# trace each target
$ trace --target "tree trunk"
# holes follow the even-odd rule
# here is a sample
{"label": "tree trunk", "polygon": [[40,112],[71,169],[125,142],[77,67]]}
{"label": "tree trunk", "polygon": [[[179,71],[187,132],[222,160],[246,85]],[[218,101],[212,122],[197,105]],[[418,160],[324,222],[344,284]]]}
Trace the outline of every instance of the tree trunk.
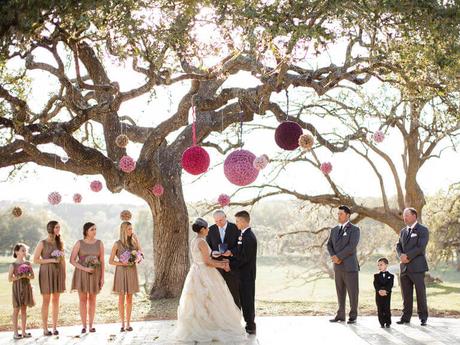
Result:
{"label": "tree trunk", "polygon": [[456,269],[459,273],[460,271],[460,249],[459,247],[456,251],[456,261],[457,265]]}
{"label": "tree trunk", "polygon": [[174,176],[165,176],[161,182],[164,188],[164,193],[160,198],[149,194],[144,197],[148,204],[151,210],[153,218],[153,248],[154,272],[154,282],[150,294],[151,299],[173,298],[180,295],[189,267],[189,250],[188,235],[189,231],[188,214],[182,191],[182,185],[179,173]]}

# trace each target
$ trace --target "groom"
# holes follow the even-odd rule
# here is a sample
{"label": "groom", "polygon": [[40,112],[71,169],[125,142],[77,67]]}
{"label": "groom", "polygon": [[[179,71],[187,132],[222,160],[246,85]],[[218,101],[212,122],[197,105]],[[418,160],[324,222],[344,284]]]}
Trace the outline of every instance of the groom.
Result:
{"label": "groom", "polygon": [[[236,255],[238,238],[242,235],[240,231],[235,224],[228,222],[225,212],[222,210],[218,210],[213,213],[215,224],[210,227],[206,239],[212,251],[219,251],[219,244],[227,244],[227,250],[231,252],[233,256]],[[239,272],[236,257],[229,256],[231,270],[227,272],[221,269],[218,269],[225,281],[233,297],[235,304],[241,309],[239,290]]]}
{"label": "groom", "polygon": [[346,294],[348,293],[350,304],[350,309],[349,318],[347,323],[352,324],[356,323],[358,305],[359,283],[358,273],[360,268],[357,257],[357,247],[360,237],[360,228],[350,223],[351,210],[346,206],[341,205],[338,209],[338,225],[332,228],[329,239],[327,243],[327,248],[333,263],[336,289],[339,307],[336,316],[329,322],[336,322],[345,321],[345,312]]}
{"label": "groom", "polygon": [[[240,231],[241,229],[241,235],[238,239],[238,249],[236,254],[240,275],[240,296],[244,319],[246,323],[245,329],[248,334],[256,334],[256,325],[254,321],[255,317],[255,290],[256,268],[257,244],[257,240],[250,226],[250,214],[246,211],[240,211],[235,214],[236,225]],[[227,254],[232,254],[228,252]]]}

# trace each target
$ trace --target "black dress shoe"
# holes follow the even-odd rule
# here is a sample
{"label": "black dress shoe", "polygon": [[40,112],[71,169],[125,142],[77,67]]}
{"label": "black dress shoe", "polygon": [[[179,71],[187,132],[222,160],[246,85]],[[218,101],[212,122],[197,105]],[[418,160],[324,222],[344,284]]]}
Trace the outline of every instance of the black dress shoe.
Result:
{"label": "black dress shoe", "polygon": [[396,322],[398,324],[409,324],[410,322],[411,321],[403,320],[402,319]]}
{"label": "black dress shoe", "polygon": [[339,322],[343,322],[346,320],[344,319],[343,319],[335,317],[335,318],[329,320],[329,322],[335,323]]}
{"label": "black dress shoe", "polygon": [[388,322],[386,325],[386,328],[390,328],[390,324]]}
{"label": "black dress shoe", "polygon": [[255,335],[256,333],[256,329],[246,329],[246,332],[251,335]]}
{"label": "black dress shoe", "polygon": [[427,320],[421,320],[421,326],[427,326]]}
{"label": "black dress shoe", "polygon": [[356,322],[356,318],[352,319],[350,319],[352,318],[348,319],[347,324],[355,324]]}

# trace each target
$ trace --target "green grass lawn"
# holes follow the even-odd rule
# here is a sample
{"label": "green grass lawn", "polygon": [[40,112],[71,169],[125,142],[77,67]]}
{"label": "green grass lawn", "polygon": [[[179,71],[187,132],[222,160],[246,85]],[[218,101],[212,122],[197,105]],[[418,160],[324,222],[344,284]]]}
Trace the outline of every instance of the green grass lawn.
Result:
{"label": "green grass lawn", "polygon": [[[308,282],[296,276],[305,271],[305,264],[302,259],[259,258],[256,286],[256,312],[257,316],[280,315],[333,315],[336,309],[336,298],[334,281],[330,279],[321,279]],[[460,273],[451,270],[430,273],[443,279],[443,283],[428,286],[428,303],[431,315],[460,317]],[[133,320],[172,319],[176,318],[178,299],[149,301],[144,291],[135,296],[134,301]],[[113,277],[110,273],[106,273],[106,282],[102,292],[98,295],[96,323],[118,322],[117,296],[111,293]],[[374,292],[372,284],[374,268],[365,266],[360,273],[360,314],[371,315],[375,314]],[[11,300],[11,284],[7,282],[6,264],[0,266],[0,330],[11,330],[10,316],[12,311]],[[61,302],[60,325],[79,325],[78,296],[75,292],[62,293]],[[39,291],[37,278],[33,283],[37,306],[28,310],[28,321],[30,327],[41,327],[40,314],[41,298]],[[392,308],[395,316],[399,316],[402,308],[402,301],[399,287],[396,285],[392,299]],[[70,266],[67,278],[67,287],[70,287],[73,270]]]}

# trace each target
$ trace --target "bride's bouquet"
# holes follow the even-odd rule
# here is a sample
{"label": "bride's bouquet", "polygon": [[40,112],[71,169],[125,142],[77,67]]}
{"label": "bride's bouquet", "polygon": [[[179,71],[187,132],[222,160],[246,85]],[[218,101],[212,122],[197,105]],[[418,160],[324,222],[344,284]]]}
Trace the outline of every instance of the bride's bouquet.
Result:
{"label": "bride's bouquet", "polygon": [[127,264],[131,266],[139,263],[143,260],[144,256],[142,252],[138,250],[127,250],[121,254],[119,258],[121,263]]}
{"label": "bride's bouquet", "polygon": [[31,278],[32,276],[32,269],[30,265],[26,264],[22,264],[18,266],[17,271],[17,277],[21,279],[24,278]]}
{"label": "bride's bouquet", "polygon": [[51,258],[59,260],[58,261],[58,263],[61,263],[64,259],[64,252],[60,250],[56,249],[50,254]]}

